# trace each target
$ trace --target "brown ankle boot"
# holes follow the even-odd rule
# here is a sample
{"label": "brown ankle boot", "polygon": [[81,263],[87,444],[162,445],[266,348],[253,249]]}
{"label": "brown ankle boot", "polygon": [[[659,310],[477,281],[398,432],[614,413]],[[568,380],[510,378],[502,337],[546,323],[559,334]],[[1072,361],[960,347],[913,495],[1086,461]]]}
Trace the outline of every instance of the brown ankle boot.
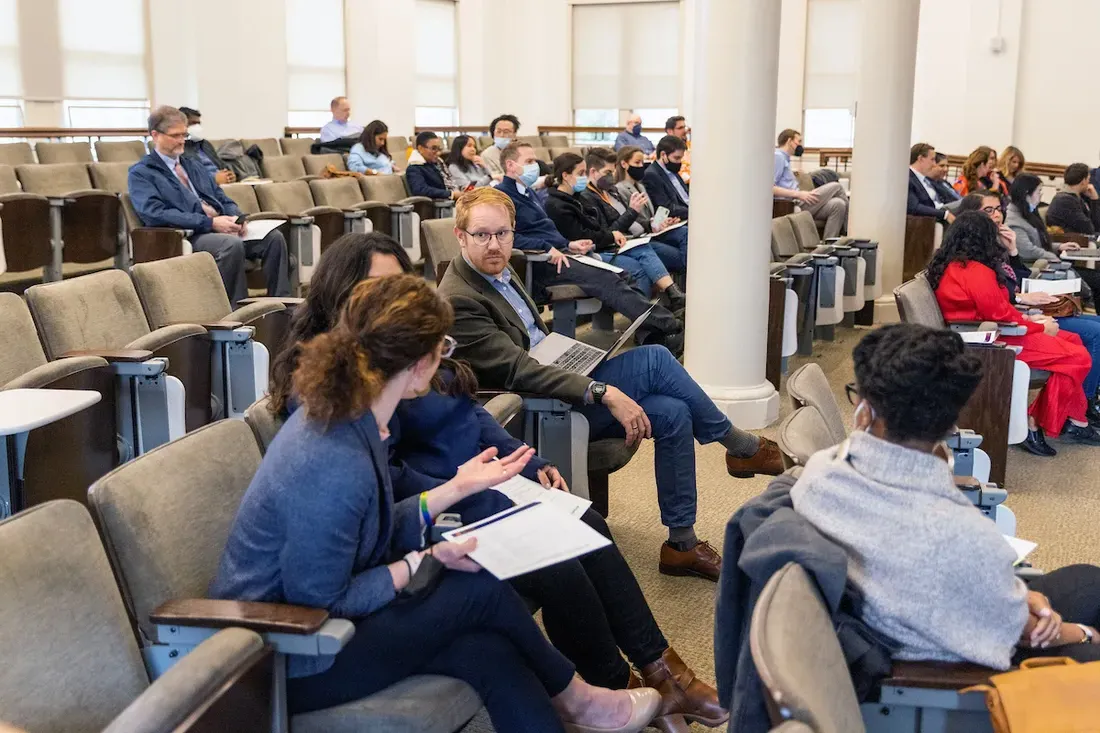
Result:
{"label": "brown ankle boot", "polygon": [[644,684],[659,691],[663,699],[658,718],[673,718],[680,715],[688,721],[697,722],[709,727],[716,727],[725,723],[730,715],[718,702],[716,690],[695,677],[694,672],[684,663],[673,649],[669,648],[663,653],[661,658],[641,669]]}

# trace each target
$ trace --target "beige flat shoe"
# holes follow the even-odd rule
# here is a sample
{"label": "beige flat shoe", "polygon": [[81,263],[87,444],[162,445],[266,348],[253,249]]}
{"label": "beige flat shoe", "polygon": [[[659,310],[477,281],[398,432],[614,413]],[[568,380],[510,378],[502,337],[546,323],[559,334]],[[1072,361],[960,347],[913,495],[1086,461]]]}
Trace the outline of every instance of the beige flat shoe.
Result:
{"label": "beige flat shoe", "polygon": [[626,691],[632,701],[632,709],[630,718],[623,726],[612,728],[594,727],[581,724],[563,721],[564,726],[567,733],[637,733],[645,728],[655,716],[661,705],[661,694],[652,688],[635,688]]}

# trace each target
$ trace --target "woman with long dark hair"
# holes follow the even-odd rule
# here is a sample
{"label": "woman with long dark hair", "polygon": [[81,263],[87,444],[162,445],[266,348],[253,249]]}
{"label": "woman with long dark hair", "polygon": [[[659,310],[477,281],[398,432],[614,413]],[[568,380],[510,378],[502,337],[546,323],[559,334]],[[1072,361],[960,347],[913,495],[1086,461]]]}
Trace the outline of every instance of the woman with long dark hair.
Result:
{"label": "woman with long dark hair", "polygon": [[361,134],[359,142],[352,146],[348,156],[347,165],[349,170],[365,174],[391,174],[399,171],[392,156],[388,150],[388,128],[385,123],[379,120],[374,120],[367,125]]}
{"label": "woman with long dark hair", "polygon": [[501,180],[499,176],[494,178],[476,151],[475,137],[461,133],[453,140],[451,148],[445,159],[452,179],[459,190],[464,190],[491,185],[494,180]]}
{"label": "woman with long dark hair", "polygon": [[1026,329],[1025,336],[1002,336],[1005,342],[1023,347],[1017,357],[1032,367],[1051,372],[1051,376],[1029,409],[1029,435],[1022,447],[1036,455],[1051,456],[1057,453],[1045,440],[1045,432],[1064,440],[1091,445],[1100,445],[1100,436],[1087,422],[1088,405],[1083,386],[1091,366],[1091,359],[1078,336],[1061,330],[1054,318],[1026,316],[1011,306],[1008,289],[1009,277],[1008,254],[998,240],[999,229],[992,219],[981,212],[968,211],[959,215],[946,234],[941,248],[935,253],[926,270],[926,276],[946,321],[969,320],[1017,323]]}

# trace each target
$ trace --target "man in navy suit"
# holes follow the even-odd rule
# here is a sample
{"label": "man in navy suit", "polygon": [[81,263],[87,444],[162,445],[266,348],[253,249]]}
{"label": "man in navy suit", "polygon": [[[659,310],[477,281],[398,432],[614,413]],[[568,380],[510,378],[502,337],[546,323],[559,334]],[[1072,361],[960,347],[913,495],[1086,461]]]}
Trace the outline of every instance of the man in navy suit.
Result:
{"label": "man in navy suit", "polygon": [[930,175],[937,166],[935,160],[935,150],[931,145],[924,143],[916,143],[911,147],[907,208],[907,215],[932,217],[947,224],[954,221],[954,214],[947,208],[948,202],[943,200],[943,195],[936,187]]}
{"label": "man in navy suit", "polygon": [[236,222],[242,213],[235,203],[225,194],[202,164],[193,157],[183,155],[187,133],[187,117],[175,107],[161,106],[152,112],[148,124],[155,149],[129,169],[128,188],[136,212],[143,225],[193,230],[190,240],[193,251],[206,251],[215,257],[228,297],[233,305],[248,296],[243,259],[261,257],[267,283],[267,295],[279,297],[290,297],[288,245],[280,231],[274,229],[261,239],[247,239],[247,224]]}
{"label": "man in navy suit", "polygon": [[687,220],[689,212],[689,187],[678,174],[687,150],[687,145],[681,138],[666,134],[659,142],[655,150],[656,160],[648,166],[642,180],[648,195],[655,208],[663,207],[668,210],[669,216]]}

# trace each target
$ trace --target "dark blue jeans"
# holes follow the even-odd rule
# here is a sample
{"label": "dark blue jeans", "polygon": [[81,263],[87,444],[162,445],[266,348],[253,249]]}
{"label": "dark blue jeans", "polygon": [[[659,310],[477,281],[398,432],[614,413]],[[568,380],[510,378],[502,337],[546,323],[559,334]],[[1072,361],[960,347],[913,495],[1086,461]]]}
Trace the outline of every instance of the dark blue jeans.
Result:
{"label": "dark blue jeans", "polygon": [[1100,317],[1092,315],[1081,315],[1072,317],[1057,319],[1060,327],[1067,331],[1078,335],[1092,358],[1092,365],[1083,385],[1086,396],[1089,400],[1095,399],[1100,385]]}
{"label": "dark blue jeans", "polygon": [[474,574],[446,570],[440,584],[425,597],[405,602],[395,601],[365,618],[356,620],[355,635],[337,656],[332,667],[316,675],[288,680],[288,705],[291,715],[335,706],[365,697],[413,675],[432,674],[454,677],[473,686],[488,711],[496,730],[560,733],[564,728],[549,699],[563,692],[575,674],[572,664],[546,641],[521,599],[507,583],[500,582],[484,571]]}
{"label": "dark blue jeans", "polygon": [[[697,500],[694,441],[705,444],[720,440],[731,432],[732,424],[664,346],[642,346],[617,356],[598,367],[592,375],[593,379],[613,385],[640,404],[651,422],[655,447],[655,471],[659,505],[663,524],[668,527],[691,527],[695,524]],[[625,436],[624,428],[603,405],[590,405],[579,408],[589,421],[591,440]]]}
{"label": "dark blue jeans", "polygon": [[688,226],[684,226],[668,232],[655,235],[649,244],[670,272],[680,272],[686,270],[687,260]]}

